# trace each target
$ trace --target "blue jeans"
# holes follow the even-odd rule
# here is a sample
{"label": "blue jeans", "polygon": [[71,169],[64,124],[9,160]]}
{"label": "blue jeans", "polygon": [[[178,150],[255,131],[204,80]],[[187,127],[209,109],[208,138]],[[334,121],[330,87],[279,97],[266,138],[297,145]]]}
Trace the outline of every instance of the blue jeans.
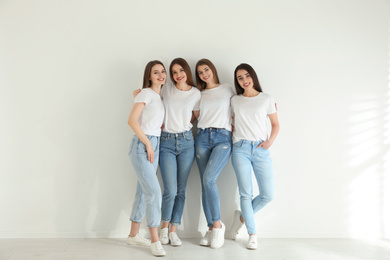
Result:
{"label": "blue jeans", "polygon": [[155,154],[155,159],[153,164],[148,161],[146,147],[135,134],[131,143],[129,154],[130,159],[137,176],[137,185],[135,197],[130,218],[130,220],[141,224],[146,212],[147,226],[150,228],[159,226],[161,217],[161,192],[158,180],[156,174],[158,165],[160,137],[156,136],[147,136],[153,147]]}
{"label": "blue jeans", "polygon": [[218,188],[216,182],[219,175],[229,159],[231,152],[231,143],[232,141],[231,132],[227,130],[218,128],[208,128],[204,129],[198,129],[198,132],[196,140],[196,160],[198,165],[202,187],[202,203],[207,222],[209,227],[213,227],[213,222],[220,221],[220,201]]}
{"label": "blue jeans", "polygon": [[[242,215],[249,233],[250,235],[256,233],[254,214],[264,207],[268,203],[274,198],[274,185],[272,163],[270,156],[270,151],[261,147],[257,148],[257,146],[263,141],[255,141],[241,140],[233,144],[232,160],[232,164],[236,174],[239,190]],[[259,195],[253,199],[252,182],[252,167],[259,189]]]}
{"label": "blue jeans", "polygon": [[171,222],[172,225],[180,225],[184,207],[187,182],[194,159],[194,143],[193,136],[191,131],[180,133],[172,133],[162,132],[160,144],[160,158],[159,163],[164,187],[164,191],[162,201],[162,222]]}

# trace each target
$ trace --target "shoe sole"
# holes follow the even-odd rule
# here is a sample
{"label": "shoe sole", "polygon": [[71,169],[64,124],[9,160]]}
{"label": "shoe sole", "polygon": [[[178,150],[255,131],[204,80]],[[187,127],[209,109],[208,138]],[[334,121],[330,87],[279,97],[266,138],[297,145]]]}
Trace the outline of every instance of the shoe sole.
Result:
{"label": "shoe sole", "polygon": [[224,244],[224,240],[222,243],[217,245],[218,246],[213,245],[215,246],[211,245],[209,246],[214,249],[218,249],[222,247]]}
{"label": "shoe sole", "polygon": [[150,244],[142,244],[134,243],[130,243],[126,241],[126,244],[129,245],[142,246],[150,246]]}
{"label": "shoe sole", "polygon": [[167,255],[165,254],[157,255],[152,253],[153,256],[158,257],[162,257]]}

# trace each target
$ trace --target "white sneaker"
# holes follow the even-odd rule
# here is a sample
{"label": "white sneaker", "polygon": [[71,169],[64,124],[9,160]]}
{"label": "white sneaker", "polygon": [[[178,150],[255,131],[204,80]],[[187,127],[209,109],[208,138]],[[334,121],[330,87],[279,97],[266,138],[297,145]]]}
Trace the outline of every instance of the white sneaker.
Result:
{"label": "white sneaker", "polygon": [[200,243],[201,246],[210,246],[211,242],[212,232],[212,230],[208,230],[205,235],[205,236],[201,238]]}
{"label": "white sneaker", "polygon": [[216,249],[222,247],[224,243],[225,225],[221,222],[222,227],[220,228],[213,228],[213,231],[211,243],[211,248]]}
{"label": "white sneaker", "polygon": [[162,246],[160,241],[158,241],[150,244],[152,245],[150,246],[152,254],[155,256],[165,256],[166,254],[166,253]]}
{"label": "white sneaker", "polygon": [[243,225],[240,218],[241,214],[241,211],[239,210],[235,210],[234,214],[233,221],[230,231],[232,241],[233,240],[235,240],[239,232]]}
{"label": "white sneaker", "polygon": [[181,246],[182,244],[182,242],[179,237],[178,237],[176,232],[169,232],[169,236],[170,244],[173,246]]}
{"label": "white sneaker", "polygon": [[134,245],[150,246],[151,242],[150,240],[143,237],[138,233],[133,237],[128,236],[127,240],[127,244]]}
{"label": "white sneaker", "polygon": [[161,244],[165,245],[169,244],[168,232],[168,228],[162,228],[160,231],[160,238]]}
{"label": "white sneaker", "polygon": [[247,246],[247,250],[248,249],[254,250],[257,249],[257,238],[256,234],[252,234],[254,235],[250,235],[249,238]]}

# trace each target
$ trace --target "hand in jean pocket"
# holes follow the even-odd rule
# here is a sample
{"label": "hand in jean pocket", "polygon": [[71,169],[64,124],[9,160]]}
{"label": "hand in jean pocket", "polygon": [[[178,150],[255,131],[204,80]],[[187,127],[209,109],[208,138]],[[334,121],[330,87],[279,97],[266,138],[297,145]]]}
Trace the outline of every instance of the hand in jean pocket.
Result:
{"label": "hand in jean pocket", "polygon": [[262,148],[267,150],[271,147],[272,143],[268,140],[266,141],[265,141],[261,143],[257,146],[257,148],[264,147]]}

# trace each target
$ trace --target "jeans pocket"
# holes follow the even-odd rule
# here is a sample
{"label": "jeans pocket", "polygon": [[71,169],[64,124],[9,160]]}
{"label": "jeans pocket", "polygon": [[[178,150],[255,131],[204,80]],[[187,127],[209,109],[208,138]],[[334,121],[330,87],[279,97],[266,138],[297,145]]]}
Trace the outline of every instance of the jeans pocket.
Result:
{"label": "jeans pocket", "polygon": [[260,149],[267,154],[270,154],[270,150],[268,149],[266,149],[261,146]]}
{"label": "jeans pocket", "polygon": [[231,136],[231,132],[225,129],[219,129],[218,132],[220,135],[225,136]]}
{"label": "jeans pocket", "polygon": [[135,151],[133,150],[137,148],[134,147],[137,147],[137,141],[138,137],[137,139],[136,136],[132,138],[132,142],[131,140],[128,156],[129,155]]}
{"label": "jeans pocket", "polygon": [[167,135],[162,134],[160,137],[160,142],[164,142],[168,140],[169,140],[169,136]]}
{"label": "jeans pocket", "polygon": [[188,141],[192,141],[193,140],[193,136],[192,133],[187,133],[183,135],[184,139]]}
{"label": "jeans pocket", "polygon": [[234,146],[232,147],[238,147],[236,148],[242,147],[244,140],[240,140],[232,145]]}
{"label": "jeans pocket", "polygon": [[146,146],[145,145],[142,141],[138,140],[137,139],[137,143],[135,147],[137,148],[137,154],[147,154]]}

